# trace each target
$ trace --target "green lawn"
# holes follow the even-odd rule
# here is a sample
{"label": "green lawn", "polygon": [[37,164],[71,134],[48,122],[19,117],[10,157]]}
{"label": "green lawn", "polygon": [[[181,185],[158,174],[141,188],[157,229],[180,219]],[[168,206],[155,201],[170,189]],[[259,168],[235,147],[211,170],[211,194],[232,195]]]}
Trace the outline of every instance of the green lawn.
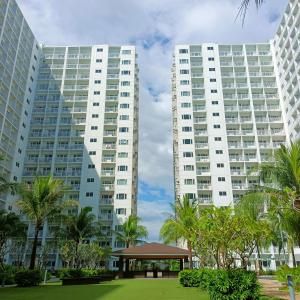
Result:
{"label": "green lawn", "polygon": [[0,299],[7,300],[99,300],[181,300],[209,300],[208,295],[195,288],[184,288],[180,286],[177,279],[164,279],[160,280],[150,279],[131,279],[127,280],[117,280],[97,285],[67,286],[53,285],[49,285],[31,288],[6,288],[0,289]]}

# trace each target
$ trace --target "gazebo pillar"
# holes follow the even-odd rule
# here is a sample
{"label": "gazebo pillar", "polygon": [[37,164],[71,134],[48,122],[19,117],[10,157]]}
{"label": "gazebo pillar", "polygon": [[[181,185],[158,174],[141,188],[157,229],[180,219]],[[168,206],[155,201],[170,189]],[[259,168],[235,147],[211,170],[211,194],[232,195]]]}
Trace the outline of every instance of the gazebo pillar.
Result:
{"label": "gazebo pillar", "polygon": [[183,270],[183,259],[181,258],[179,259],[180,265],[179,269],[180,267],[180,271]]}
{"label": "gazebo pillar", "polygon": [[128,257],[125,261],[125,271],[128,272],[129,272],[129,261]]}
{"label": "gazebo pillar", "polygon": [[121,255],[119,258],[119,271],[122,272],[123,272],[124,268],[123,258]]}

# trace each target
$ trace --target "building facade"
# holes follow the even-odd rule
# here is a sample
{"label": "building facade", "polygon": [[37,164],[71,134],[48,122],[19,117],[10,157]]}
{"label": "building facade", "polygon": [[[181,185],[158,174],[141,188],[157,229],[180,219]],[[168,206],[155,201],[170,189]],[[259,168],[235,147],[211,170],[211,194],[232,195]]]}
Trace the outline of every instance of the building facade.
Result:
{"label": "building facade", "polygon": [[286,128],[274,68],[274,59],[272,55],[270,43],[262,44],[227,45],[208,44],[196,45],[179,45],[175,47],[173,71],[173,112],[174,134],[174,165],[176,198],[188,194],[191,198],[198,199],[200,205],[211,205],[222,206],[233,205],[236,200],[251,187],[258,184],[258,179],[255,170],[258,164],[269,160],[276,149],[282,144],[286,144]]}
{"label": "building facade", "polygon": [[[0,164],[0,171],[9,181],[20,181],[22,175],[23,165],[25,155],[33,102],[38,73],[38,67],[40,56],[40,48],[34,36],[15,1],[16,0],[8,0],[6,1],[0,1],[0,151],[3,159]],[[0,195],[0,210],[8,206],[7,199],[9,195]]]}

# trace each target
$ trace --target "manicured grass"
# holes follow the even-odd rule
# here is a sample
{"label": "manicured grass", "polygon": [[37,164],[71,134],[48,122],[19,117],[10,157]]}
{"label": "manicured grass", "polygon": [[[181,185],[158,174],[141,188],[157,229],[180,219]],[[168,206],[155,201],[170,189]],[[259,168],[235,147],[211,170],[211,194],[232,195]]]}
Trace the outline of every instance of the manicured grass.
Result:
{"label": "manicured grass", "polygon": [[209,300],[208,295],[195,288],[185,288],[180,286],[177,279],[130,279],[128,280],[117,280],[96,285],[69,286],[53,285],[49,285],[31,288],[6,288],[0,289],[0,299],[7,300]]}

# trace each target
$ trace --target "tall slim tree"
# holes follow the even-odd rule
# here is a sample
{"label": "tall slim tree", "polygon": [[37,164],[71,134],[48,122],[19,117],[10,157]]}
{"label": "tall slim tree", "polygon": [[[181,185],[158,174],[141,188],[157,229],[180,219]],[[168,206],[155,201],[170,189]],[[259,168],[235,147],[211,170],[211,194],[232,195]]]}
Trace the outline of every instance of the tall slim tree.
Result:
{"label": "tall slim tree", "polygon": [[121,231],[117,231],[113,232],[116,234],[116,239],[125,243],[126,248],[133,246],[144,241],[141,239],[147,238],[148,234],[148,232],[145,226],[139,224],[141,220],[141,219],[134,215],[130,215],[126,221],[122,224],[122,229]]}
{"label": "tall slim tree", "polygon": [[181,201],[179,198],[174,205],[171,205],[173,212],[167,219],[164,223],[160,231],[160,236],[162,240],[166,243],[171,243],[176,242],[180,240],[187,243],[187,247],[189,252],[189,268],[191,269],[193,268],[192,255],[192,240],[194,232],[197,219],[197,206],[195,200],[189,200],[188,196],[184,196]]}
{"label": "tall slim tree", "polygon": [[65,191],[65,187],[63,181],[54,178],[50,176],[47,177],[36,177],[33,183],[29,185],[24,186],[21,190],[21,199],[17,203],[22,212],[27,215],[28,219],[34,223],[35,229],[29,269],[34,269],[35,267],[36,256],[38,240],[38,235],[41,227],[44,225],[45,221],[51,217],[61,214],[63,209],[68,206],[75,204],[71,201],[62,201]]}

